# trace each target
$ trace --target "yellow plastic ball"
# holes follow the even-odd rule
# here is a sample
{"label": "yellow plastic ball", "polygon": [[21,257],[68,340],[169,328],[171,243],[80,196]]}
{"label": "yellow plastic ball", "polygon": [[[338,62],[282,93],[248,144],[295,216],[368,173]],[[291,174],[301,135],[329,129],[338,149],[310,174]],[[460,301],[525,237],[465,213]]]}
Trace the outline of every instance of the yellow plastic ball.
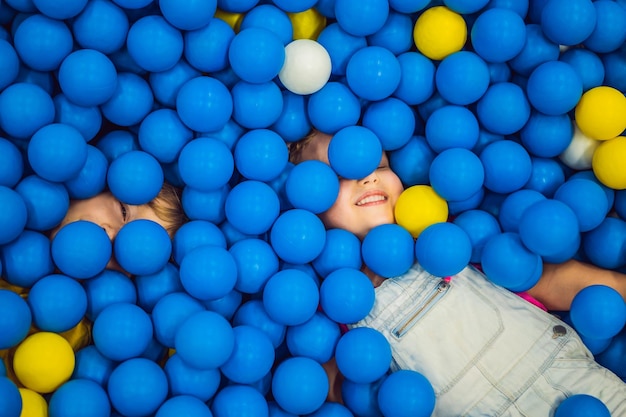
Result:
{"label": "yellow plastic ball", "polygon": [[71,377],[75,364],[75,356],[71,346],[67,340],[58,334],[49,332],[39,332],[27,337],[16,349],[13,360],[14,372],[21,383],[27,388],[40,393],[49,393],[54,391]]}
{"label": "yellow plastic ball", "polygon": [[626,189],[626,169],[624,169],[624,161],[626,161],[626,137],[620,136],[609,140],[601,142],[595,151],[592,160],[592,168],[595,175],[601,183],[615,190],[621,190]]}
{"label": "yellow plastic ball", "polygon": [[306,39],[317,40],[319,35],[326,25],[326,17],[313,8],[311,8],[302,12],[294,13],[288,13],[288,16],[292,24],[293,30],[293,40],[302,39]]}
{"label": "yellow plastic ball", "polygon": [[22,400],[22,411],[19,417],[48,417],[48,406],[46,400],[38,393],[29,389],[23,388],[19,388]]}
{"label": "yellow plastic ball", "polygon": [[395,208],[395,216],[396,222],[410,232],[413,237],[417,238],[425,228],[433,224],[446,221],[448,217],[448,206],[446,201],[435,192],[433,188],[427,185],[414,185],[404,190],[397,200]]}
{"label": "yellow plastic ball", "polygon": [[467,27],[465,21],[461,15],[456,13],[444,6],[436,6],[428,9],[420,15],[415,24],[413,34],[415,45],[420,52],[427,57],[434,60],[441,60],[452,53],[460,51],[465,45],[467,38]]}
{"label": "yellow plastic ball", "polygon": [[613,87],[605,86],[599,86],[589,90],[583,94],[575,109],[575,121],[581,131],[590,138],[600,140],[607,140],[615,138],[623,132],[626,128],[626,98],[623,93]]}
{"label": "yellow plastic ball", "polygon": [[217,9],[214,15],[215,18],[218,18],[224,21],[231,26],[232,29],[236,32],[238,32],[240,27],[241,21],[243,20],[244,14],[238,13],[227,12],[221,9]]}

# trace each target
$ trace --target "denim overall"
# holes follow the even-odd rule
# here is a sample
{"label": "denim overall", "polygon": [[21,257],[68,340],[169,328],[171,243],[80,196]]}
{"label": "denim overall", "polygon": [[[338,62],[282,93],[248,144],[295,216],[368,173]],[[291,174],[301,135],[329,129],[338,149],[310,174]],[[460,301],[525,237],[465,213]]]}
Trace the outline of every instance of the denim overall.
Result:
{"label": "denim overall", "polygon": [[390,343],[393,357],[391,370],[410,369],[420,372],[429,379],[436,393],[434,416],[527,416],[531,417],[552,416],[561,401],[574,394],[589,394],[601,399],[611,411],[613,416],[626,416],[626,384],[613,373],[597,364],[574,330],[565,323],[507,290],[493,284],[475,269],[468,267],[452,278],[444,279],[430,275],[416,263],[405,275],[385,280],[376,290],[376,301],[372,310],[366,318],[350,327],[368,326],[379,330]]}

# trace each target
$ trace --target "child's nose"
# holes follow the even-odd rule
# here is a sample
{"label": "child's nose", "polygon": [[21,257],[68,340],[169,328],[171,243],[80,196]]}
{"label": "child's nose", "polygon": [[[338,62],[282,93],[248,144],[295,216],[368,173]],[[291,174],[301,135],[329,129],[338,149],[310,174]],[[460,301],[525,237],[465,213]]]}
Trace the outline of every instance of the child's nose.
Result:
{"label": "child's nose", "polygon": [[363,185],[366,185],[372,183],[377,183],[379,179],[377,175],[376,171],[372,172],[372,173],[358,181]]}

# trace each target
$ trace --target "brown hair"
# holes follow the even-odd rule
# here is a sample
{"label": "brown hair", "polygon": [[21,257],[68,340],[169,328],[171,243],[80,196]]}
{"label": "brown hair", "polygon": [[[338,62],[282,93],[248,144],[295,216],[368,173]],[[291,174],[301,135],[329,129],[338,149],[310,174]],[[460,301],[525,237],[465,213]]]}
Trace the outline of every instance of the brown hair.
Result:
{"label": "brown hair", "polygon": [[302,153],[304,148],[311,142],[313,138],[318,132],[316,129],[311,129],[307,135],[303,138],[295,142],[288,143],[289,157],[289,161],[295,164],[302,162]]}
{"label": "brown hair", "polygon": [[147,204],[165,224],[165,229],[172,238],[176,232],[188,219],[185,215],[181,200],[181,192],[179,189],[168,183],[164,183],[163,187],[155,199],[154,199]]}

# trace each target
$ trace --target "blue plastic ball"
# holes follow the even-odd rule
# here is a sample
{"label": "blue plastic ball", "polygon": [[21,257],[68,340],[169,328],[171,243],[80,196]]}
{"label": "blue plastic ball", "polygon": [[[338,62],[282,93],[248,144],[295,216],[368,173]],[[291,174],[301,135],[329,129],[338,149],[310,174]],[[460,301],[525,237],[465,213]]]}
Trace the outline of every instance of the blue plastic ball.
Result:
{"label": "blue plastic ball", "polygon": [[415,416],[426,417],[431,415],[434,409],[436,400],[434,389],[426,377],[416,371],[410,370],[400,370],[392,373],[383,380],[378,391],[378,404],[383,415],[403,417]]}
{"label": "blue plastic ball", "polygon": [[128,13],[132,13],[134,10],[141,9],[145,7],[149,7],[152,2],[151,0],[113,0],[114,3],[125,9]]}
{"label": "blue plastic ball", "polygon": [[2,289],[0,291],[0,322],[0,349],[7,349],[17,345],[26,337],[30,329],[32,321],[32,313],[26,301],[16,293],[10,290]]}
{"label": "blue plastic ball", "polygon": [[265,310],[261,299],[252,299],[242,304],[235,314],[232,320],[233,326],[243,326],[241,325],[251,326],[264,332],[271,342],[275,350],[285,341],[286,326],[271,319]]}
{"label": "blue plastic ball", "polygon": [[354,234],[344,229],[329,229],[326,233],[326,241],[323,249],[319,256],[312,261],[312,265],[317,273],[322,277],[325,277],[332,272],[341,268],[349,268],[360,269],[362,265],[361,252],[361,243],[358,237]]}
{"label": "blue plastic ball", "polygon": [[74,40],[83,48],[94,49],[106,54],[112,53],[120,49],[125,43],[126,37],[129,27],[129,23],[128,18],[124,11],[112,1],[87,1],[80,14],[71,21],[72,32],[74,36]]}
{"label": "blue plastic ball", "polygon": [[597,16],[596,9],[591,0],[576,0],[572,1],[564,0],[547,0],[541,10],[540,19],[541,27],[547,38],[559,45],[572,46],[582,43],[592,34],[597,23]]}
{"label": "blue plastic ball", "polygon": [[352,417],[353,413],[344,405],[340,403],[326,401],[318,410],[308,415],[311,417]]}
{"label": "blue plastic ball", "polygon": [[251,238],[241,240],[233,244],[228,250],[236,264],[237,276],[235,285],[235,289],[244,293],[250,294],[254,294],[261,291],[268,279],[279,270],[279,261],[270,244],[262,239]]}
{"label": "blue plastic ball", "polygon": [[323,310],[334,322],[349,324],[355,323],[363,319],[368,315],[374,304],[374,300],[375,296],[374,287],[369,279],[364,273],[357,269],[351,268],[340,268],[327,275],[320,286],[320,302]]}
{"label": "blue plastic ball", "polygon": [[280,210],[280,203],[277,194],[270,186],[263,182],[252,180],[248,180],[239,183],[233,187],[226,199],[225,206],[225,214],[227,219],[238,230],[245,234],[255,235],[267,232],[278,217]]}
{"label": "blue plastic ball", "polygon": [[88,2],[87,0],[69,0],[61,1],[39,0],[32,0],[33,3],[41,13],[54,19],[63,20],[75,17],[82,11]]}
{"label": "blue plastic ball", "polygon": [[133,278],[137,289],[137,304],[147,312],[151,312],[158,301],[165,295],[175,292],[179,292],[184,290],[180,281],[179,270],[171,263],[167,263],[163,269],[153,274],[145,275],[140,275]]}
{"label": "blue plastic ball", "polygon": [[120,126],[131,126],[140,123],[147,114],[152,110],[154,102],[154,97],[149,84],[146,80],[138,75],[131,72],[120,72],[118,75],[117,87],[111,98],[101,106],[101,110],[104,117],[109,121]]}
{"label": "blue plastic ball", "polygon": [[308,160],[298,164],[290,171],[285,184],[285,191],[288,200],[294,208],[305,209],[317,214],[328,210],[334,203],[339,192],[339,181],[333,169],[323,162],[316,160]]}
{"label": "blue plastic ball", "polygon": [[58,182],[67,181],[77,177],[87,160],[87,145],[81,133],[71,125],[59,123],[54,123],[40,128],[32,137],[28,146],[28,160],[33,170],[41,177],[49,181]]}
{"label": "blue plastic ball", "polygon": [[367,107],[363,115],[362,126],[372,130],[380,140],[384,150],[389,151],[401,148],[410,140],[414,133],[417,124],[415,114],[408,104],[397,98],[393,97],[389,97],[380,101],[372,103]]}
{"label": "blue plastic ball", "polygon": [[262,330],[250,325],[238,325],[233,328],[234,338],[234,345],[232,353],[228,359],[221,365],[220,369],[223,375],[230,381],[234,383],[246,384],[250,384],[259,380],[269,372],[274,362],[275,356],[274,347],[268,335]]}
{"label": "blue plastic ball", "polygon": [[325,313],[317,311],[311,319],[304,323],[296,326],[291,326],[287,329],[286,336],[286,341],[288,349],[292,356],[301,356],[310,358],[322,364],[330,360],[334,353],[335,347],[341,335],[341,331],[337,323],[329,318]]}
{"label": "blue plastic ball", "polygon": [[111,405],[106,391],[101,385],[94,381],[87,379],[73,379],[61,385],[51,396],[49,402],[49,412],[51,416],[66,417],[76,417],[87,413],[91,416],[96,417],[106,417],[110,416],[111,410]]}
{"label": "blue plastic ball", "polygon": [[383,277],[387,278],[401,275],[407,271],[414,262],[414,242],[410,233],[402,227],[396,224],[383,224],[373,228],[367,233],[362,241],[361,251],[364,264],[375,273]]}
{"label": "blue plastic ball", "polygon": [[231,320],[242,304],[243,298],[243,294],[237,290],[233,290],[225,296],[216,300],[206,300],[201,302],[208,310],[216,312],[224,317],[228,320]]}
{"label": "blue plastic ball", "polygon": [[526,89],[527,96],[532,106],[543,114],[555,116],[565,114],[574,108],[580,99],[583,91],[582,81],[575,70],[570,65],[565,62],[559,61],[549,61],[539,65],[533,70],[528,78]]}
{"label": "blue plastic ball", "polygon": [[145,311],[135,304],[120,302],[105,307],[94,320],[92,332],[94,345],[103,356],[114,361],[122,361],[140,356],[148,347],[153,335],[153,329],[150,317]]}
{"label": "blue plastic ball", "polygon": [[579,228],[581,232],[587,232],[599,226],[605,218],[609,210],[608,201],[604,192],[600,186],[593,181],[581,178],[574,178],[563,183],[555,192],[554,198],[565,203],[573,210],[577,217],[579,224]]}
{"label": "blue plastic ball", "polygon": [[123,303],[134,304],[137,300],[137,292],[133,281],[126,275],[119,271],[107,269],[95,277],[84,282],[84,285],[88,300],[87,311],[86,317],[93,321],[103,309],[110,305],[117,303]]}
{"label": "blue plastic ball", "polygon": [[34,70],[43,72],[48,71],[54,71],[58,69],[64,59],[72,52],[73,42],[72,33],[64,21],[41,14],[35,14],[24,19],[16,29],[13,40],[15,49],[23,63]]}
{"label": "blue plastic ball", "polygon": [[24,171],[24,159],[20,151],[17,146],[7,139],[3,138],[0,138],[0,186],[4,186],[12,189],[22,178]]}
{"label": "blue plastic ball", "polygon": [[173,396],[166,400],[160,407],[154,417],[172,417],[184,415],[199,417],[212,417],[212,415],[208,405],[196,397],[187,395],[181,395],[177,396]]}
{"label": "blue plastic ball", "polygon": [[158,342],[169,348],[173,348],[175,343],[175,336],[182,323],[190,316],[205,309],[201,302],[195,299],[186,293],[181,291],[168,294],[162,297],[155,305],[152,310],[152,317],[154,329],[154,335]]}
{"label": "blue plastic ball", "polygon": [[42,233],[29,230],[24,230],[17,238],[8,243],[3,245],[0,255],[3,266],[3,277],[11,284],[23,287],[30,287],[40,278],[53,272],[54,268],[51,255],[49,237]]}
{"label": "blue plastic ball", "polygon": [[276,132],[268,129],[254,129],[243,134],[235,145],[234,154],[235,165],[239,173],[248,179],[267,182],[277,177],[284,169],[288,161],[288,151],[284,141]]}
{"label": "blue plastic ball", "polygon": [[0,217],[0,244],[7,244],[20,236],[24,229],[28,221],[28,210],[25,199],[16,191],[10,188],[4,186],[0,186],[0,199],[3,203],[4,208]]}
{"label": "blue plastic ball", "polygon": [[393,11],[390,11],[387,19],[382,28],[373,34],[366,37],[370,46],[379,46],[387,49],[396,55],[409,51],[413,44],[413,23],[411,16]]}
{"label": "blue plastic ball", "polygon": [[151,220],[143,219],[138,219],[125,224],[119,231],[114,241],[114,252],[117,261],[123,269],[133,275],[146,275],[153,274],[161,270],[169,260],[172,252],[172,244],[169,235],[162,225]]}
{"label": "blue plastic ball", "polygon": [[572,301],[570,311],[570,318],[576,331],[585,337],[596,339],[604,339],[611,338],[620,333],[626,324],[626,303],[618,291],[608,286],[596,284],[586,287],[578,292]]}
{"label": "blue plastic ball", "polygon": [[330,165],[339,176],[349,179],[362,179],[374,172],[380,162],[383,150],[381,142],[373,131],[363,126],[351,126],[340,129],[332,138],[328,148],[328,157]]}
{"label": "blue plastic ball", "polygon": [[265,309],[270,318],[276,322],[288,326],[292,326],[302,324],[309,320],[315,313],[317,309],[319,300],[319,293],[317,285],[313,278],[306,273],[298,269],[285,269],[273,275],[267,282],[263,290],[262,298]]}
{"label": "blue plastic ball", "polygon": [[359,100],[346,84],[339,82],[330,81],[318,91],[312,94],[308,100],[307,109],[308,116],[313,127],[324,133],[333,134],[343,128],[355,125],[361,117],[361,105]]}
{"label": "blue plastic ball", "polygon": [[430,166],[436,154],[429,145],[424,136],[413,136],[402,148],[389,152],[388,155],[391,168],[398,176],[402,180],[403,185],[408,186],[420,184],[428,184]]}
{"label": "blue plastic ball", "polygon": [[191,66],[185,59],[180,59],[173,67],[168,70],[156,73],[149,73],[149,83],[156,100],[161,104],[172,109],[176,107],[176,99],[181,86],[191,79],[201,75],[199,71]]}
{"label": "blue plastic ball", "polygon": [[520,189],[505,196],[500,206],[497,216],[500,224],[504,232],[513,232],[517,233],[519,230],[519,223],[522,215],[525,210],[534,203],[545,199],[546,197],[538,191],[529,189]]}
{"label": "blue plastic ball", "polygon": [[243,385],[235,384],[226,386],[219,391],[214,398],[211,408],[213,416],[218,417],[241,416],[248,416],[269,417],[267,401],[261,392],[249,385]]}
{"label": "blue plastic ball", "polygon": [[182,259],[180,266],[180,280],[187,293],[200,300],[216,300],[228,294],[234,288],[237,278],[237,265],[232,255],[225,249],[221,247],[212,245],[202,245],[188,252]]}
{"label": "blue plastic ball", "polygon": [[559,60],[570,64],[582,80],[583,92],[585,92],[592,88],[602,85],[605,77],[605,65],[599,55],[589,50],[581,48],[572,48],[565,51],[560,55]]}
{"label": "blue plastic ball", "polygon": [[565,151],[571,142],[574,130],[572,122],[567,114],[549,115],[541,112],[533,111],[527,123],[520,132],[521,143],[529,153],[535,156],[547,158],[553,158]]}
{"label": "blue plastic ball", "polygon": [[551,61],[556,61],[559,57],[560,53],[559,46],[546,38],[539,24],[530,23],[526,27],[526,42],[521,52],[507,63],[515,73],[526,77],[538,66],[543,63]]}
{"label": "blue plastic ball", "polygon": [[75,358],[75,365],[73,374],[71,379],[85,379],[93,381],[102,386],[105,386],[111,373],[115,367],[115,362],[102,355],[98,350],[95,345],[91,344],[76,351]]}
{"label": "blue plastic ball", "polygon": [[503,194],[507,194],[522,188],[527,183],[531,176],[532,168],[532,161],[527,151],[519,144],[510,140],[502,140],[489,143],[480,154],[480,159],[482,162],[485,174],[484,187],[491,191]]}
{"label": "blue plastic ball", "polygon": [[[226,86],[220,81],[214,78],[207,76],[200,76],[190,79],[181,86],[176,98],[176,109],[182,121],[191,129],[195,131],[206,132],[218,131],[223,128],[231,116],[233,111],[233,99]],[[211,114],[211,117],[206,117],[207,114]]]}
{"label": "blue plastic ball", "polygon": [[438,153],[451,148],[461,148],[472,149],[478,140],[479,134],[479,123],[474,114],[467,107],[456,105],[446,105],[435,110],[426,121],[425,130],[425,136],[429,145],[434,151]]}
{"label": "blue plastic ball", "polygon": [[133,358],[119,364],[112,372],[107,385],[107,389],[112,407],[123,415],[136,416],[149,415],[155,412],[165,400],[168,394],[168,387],[167,378],[163,370],[157,363],[145,358]]}
{"label": "blue plastic ball", "polygon": [[190,0],[183,2],[172,0],[159,1],[159,7],[161,12],[167,21],[175,27],[181,30],[187,30],[187,31],[199,29],[209,24],[215,13],[217,6],[217,0],[205,0],[201,1],[195,0]]}
{"label": "blue plastic ball", "polygon": [[422,267],[431,274],[440,277],[446,277],[454,275],[460,272],[469,264],[472,253],[472,243],[467,233],[459,226],[453,223],[445,222],[429,225],[419,236],[415,244],[415,256]]}
{"label": "blue plastic ball", "polygon": [[293,93],[286,89],[282,91],[283,101],[283,109],[281,114],[277,120],[272,124],[271,129],[280,135],[285,142],[294,142],[299,140],[305,136],[310,130],[311,126],[307,114],[307,109],[308,97],[298,94]]}
{"label": "blue plastic ball", "polygon": [[406,52],[397,56],[401,71],[401,78],[398,86],[392,95],[402,100],[409,105],[415,105],[420,104],[427,100],[434,92],[436,81],[436,69],[433,62],[419,52]]}
{"label": "blue plastic ball", "polygon": [[485,242],[482,254],[482,268],[487,278],[498,285],[516,291],[524,291],[534,286],[543,272],[542,260],[540,256],[526,248],[518,234],[510,232],[503,233],[494,235]]}
{"label": "blue plastic ball", "polygon": [[[486,92],[490,82],[489,68],[486,62],[476,53],[469,51],[460,51],[449,55],[442,60],[437,68],[435,75],[435,81],[437,90],[445,100],[453,104],[460,105],[467,105],[476,102]],[[460,67],[464,70],[459,71]]]}
{"label": "blue plastic ball", "polygon": [[341,76],[345,75],[347,63],[352,55],[358,50],[368,45],[365,37],[361,36],[355,36],[346,32],[338,23],[334,22],[324,27],[316,40],[326,49],[330,56],[332,65],[331,74]]}
{"label": "blue plastic ball", "polygon": [[482,188],[484,181],[485,175],[482,163],[478,156],[470,150],[463,148],[450,148],[443,151],[436,156],[432,162],[429,173],[429,177],[431,185],[440,196],[449,201],[459,201],[468,199]]}
{"label": "blue plastic ball", "polygon": [[8,417],[18,417],[22,415],[21,413],[23,405],[19,389],[13,381],[4,376],[0,376],[0,407],[6,415]]}
{"label": "blue plastic ball", "polygon": [[626,20],[626,11],[620,2],[616,2],[598,3],[594,2],[593,5],[596,11],[596,26],[587,39],[582,44],[590,50],[599,53],[607,53],[612,52],[620,48],[626,39],[626,31],[624,27]]}
{"label": "blue plastic ball", "polygon": [[531,176],[525,187],[526,188],[535,190],[540,192],[547,197],[553,197],[554,194],[557,188],[565,182],[565,174],[562,163],[561,165],[555,158],[549,158],[531,157],[532,163]]}
{"label": "blue plastic ball", "polygon": [[167,70],[171,68],[178,62],[182,55],[184,46],[183,36],[180,30],[169,24],[163,16],[157,15],[146,15],[132,24],[128,32],[126,44],[128,49],[128,53],[139,67],[150,72],[158,72]]}
{"label": "blue plastic ball", "polygon": [[243,80],[250,83],[265,83],[270,81],[276,77],[283,65],[285,58],[285,54],[284,45],[281,39],[273,32],[265,28],[253,27],[239,31],[233,39],[229,47],[228,56],[230,65],[237,76]]}
{"label": "blue plastic ball", "polygon": [[384,378],[384,376],[371,383],[357,383],[347,379],[342,382],[341,389],[341,396],[347,408],[354,414],[365,417],[383,417],[378,404],[378,390]]}
{"label": "blue plastic ball", "polygon": [[170,391],[173,396],[192,396],[202,401],[207,401],[212,398],[219,388],[221,377],[219,369],[213,369],[203,370],[192,367],[186,364],[177,353],[170,356],[165,364],[164,369],[168,380]]}
{"label": "blue plastic ball", "polygon": [[176,110],[166,108],[162,108],[152,112],[144,118],[139,127],[138,138],[141,149],[155,157],[160,163],[171,163],[177,160],[181,150],[193,137],[193,132],[181,121]]}
{"label": "blue plastic ball", "polygon": [[272,380],[272,392],[275,400],[281,408],[288,412],[298,415],[308,414],[317,410],[324,402],[328,393],[329,384],[328,379],[324,370],[320,364],[312,359],[304,357],[291,357],[279,364],[274,373]]}
{"label": "blue plastic ball", "polygon": [[223,20],[215,17],[211,19],[210,23],[196,30],[185,32],[184,37],[184,55],[188,63],[195,69],[208,73],[212,73],[226,69],[229,65],[228,54],[229,46],[235,35],[233,28]]}
{"label": "blue plastic ball", "polygon": [[117,88],[117,81],[118,75],[115,67],[112,61],[104,54],[96,50],[88,49],[80,49],[68,55],[60,65],[58,79],[62,91],[69,100],[74,103],[81,106],[94,106],[103,104],[112,98]]}
{"label": "blue plastic ball", "polygon": [[274,250],[280,259],[286,262],[296,264],[304,264],[312,261],[321,253],[324,247],[326,238],[326,230],[321,220],[314,214],[306,210],[300,209],[290,209],[279,215],[270,230],[270,242]]}
{"label": "blue plastic ball", "polygon": [[116,198],[125,203],[135,205],[140,205],[145,204],[153,200],[158,194],[162,187],[164,179],[163,171],[158,161],[153,156],[146,152],[137,150],[128,152],[121,155],[111,162],[107,175],[107,183],[111,192]]}
{"label": "blue plastic ball", "polygon": [[389,343],[385,338],[382,333],[372,328],[364,327],[359,327],[350,330],[341,337],[336,347],[335,357],[339,370],[348,381],[365,384],[374,382],[386,374],[389,369],[391,362],[391,349]]}
{"label": "blue plastic ball", "polygon": [[60,274],[53,274],[40,279],[32,286],[27,299],[32,313],[34,325],[40,330],[61,333],[71,329],[77,325],[85,315],[87,310],[87,296],[85,290],[78,281]]}
{"label": "blue plastic ball", "polygon": [[226,248],[226,241],[223,233],[216,225],[210,222],[199,220],[195,220],[186,223],[181,226],[174,235],[172,243],[173,247],[173,258],[176,263],[180,265],[185,256],[194,249],[206,245],[219,246],[217,247]]}
{"label": "blue plastic ball", "polygon": [[399,85],[402,73],[400,63],[394,54],[387,49],[379,46],[367,46],[355,52],[348,61],[346,68],[346,80],[351,90],[359,97],[363,99],[372,101],[381,100],[391,95]]}
{"label": "blue plastic ball", "polygon": [[176,330],[174,347],[177,353],[185,363],[194,368],[205,370],[217,368],[223,365],[229,358],[235,349],[235,333],[229,322],[220,314],[210,311],[199,311],[186,318]]}
{"label": "blue plastic ball", "polygon": [[231,90],[233,102],[233,120],[243,127],[249,129],[253,129],[268,128],[278,120],[282,112],[283,106],[283,96],[279,87],[275,82],[271,81],[260,83],[251,83],[244,81],[240,81],[235,84]]}
{"label": "blue plastic ball", "polygon": [[472,252],[470,260],[473,263],[481,263],[482,255],[483,248],[487,240],[493,236],[502,232],[501,227],[496,217],[486,211],[478,209],[471,209],[461,213],[453,219],[453,223],[463,229],[470,239],[472,246]]}
{"label": "blue plastic ball", "polygon": [[343,30],[355,36],[365,36],[374,34],[384,26],[389,14],[389,6],[388,1],[380,0],[371,1],[366,4],[354,2],[349,0],[336,0],[334,10],[336,20]]}
{"label": "blue plastic ball", "polygon": [[553,256],[559,254],[563,248],[568,248],[574,243],[579,241],[580,237],[580,231],[576,215],[572,209],[564,203],[558,200],[550,199],[545,199],[534,203],[525,210],[520,219],[519,230],[520,236],[524,245],[534,252],[542,256]]}
{"label": "blue plastic ball", "polygon": [[473,24],[470,34],[472,45],[477,54],[486,61],[491,62],[505,62],[513,58],[521,52],[526,42],[526,26],[522,17],[517,13],[511,10],[502,8],[492,8],[481,12]]}
{"label": "blue plastic ball", "polygon": [[582,417],[586,416],[607,417],[611,417],[611,412],[601,400],[593,396],[585,394],[576,394],[561,401],[557,407],[555,413],[555,417]]}
{"label": "blue plastic ball", "polygon": [[61,272],[74,278],[83,279],[91,278],[102,272],[110,260],[113,250],[111,242],[105,230],[97,224],[88,221],[80,220],[68,224],[62,227],[53,239],[51,245],[51,252],[54,263]]}
{"label": "blue plastic ball", "polygon": [[271,4],[261,4],[251,10],[243,16],[240,26],[241,30],[253,27],[262,28],[271,31],[280,38],[284,45],[286,45],[293,40],[293,26],[286,10]]}
{"label": "blue plastic ball", "polygon": [[508,135],[518,131],[525,125],[530,116],[530,105],[523,89],[517,85],[510,82],[499,82],[501,83],[492,84],[478,102],[476,112],[478,120],[484,128],[495,134]]}
{"label": "blue plastic ball", "polygon": [[62,93],[55,95],[53,100],[55,105],[55,122],[60,123],[67,124],[72,126],[79,130],[86,142],[91,141],[101,129],[102,123],[102,116],[99,107],[95,106],[86,107],[77,105],[72,102]]}
{"label": "blue plastic ball", "polygon": [[182,149],[178,159],[178,163],[181,177],[187,185],[201,191],[209,191],[218,189],[222,187],[228,182],[232,175],[234,170],[234,160],[231,152],[227,146],[218,139],[205,137],[200,137],[190,142]]}
{"label": "blue plastic ball", "polygon": [[15,81],[19,74],[20,70],[20,59],[12,44],[3,39],[0,42],[0,55],[1,59],[0,66],[1,73],[0,78],[0,88],[3,89]]}
{"label": "blue plastic ball", "polygon": [[0,94],[0,128],[8,135],[20,139],[30,138],[33,134],[41,128],[53,122],[55,114],[55,110],[54,103],[49,93],[37,84],[26,82],[16,82],[4,89]]}
{"label": "blue plastic ball", "polygon": [[181,198],[182,206],[187,217],[191,220],[203,220],[211,222],[215,224],[220,224],[225,218],[224,208],[226,199],[230,190],[229,186],[226,185],[218,189],[211,191],[202,191],[189,187],[184,187]]}

